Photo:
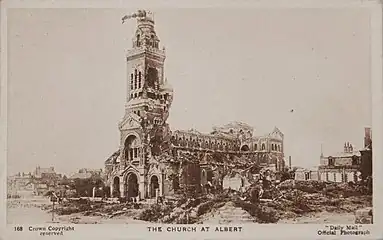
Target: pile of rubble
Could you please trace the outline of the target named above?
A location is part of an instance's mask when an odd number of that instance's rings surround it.
[[[87,198],[81,198],[77,199],[70,199],[58,205],[56,205],[53,211],[52,205],[47,205],[42,209],[50,212],[54,211],[58,215],[69,215],[77,213],[80,213],[84,216],[101,216],[107,218],[112,218],[119,215],[132,215],[134,216],[138,214],[142,211],[142,204],[138,203],[132,203],[126,202],[126,203],[102,201],[92,201]],[[134,212],[134,214],[131,213]]]
[[[128,216],[138,220],[161,223],[189,224],[198,223],[215,223],[242,222],[275,223],[282,219],[289,219],[319,212],[354,212],[359,209],[367,208],[372,206],[372,196],[365,193],[365,187],[353,184],[344,184],[328,183],[317,181],[303,181],[287,180],[277,185],[270,184],[267,188],[261,182],[253,183],[243,192],[228,189],[215,194],[203,194],[193,197],[186,194],[165,198],[161,204],[151,202],[131,203],[115,203],[103,201],[96,202],[83,199],[74,200],[63,203],[55,210],[59,215],[66,215],[74,213],[80,213],[85,216],[101,216],[109,218],[120,215]],[[359,222],[363,223],[372,222],[372,211],[366,211],[359,213]]]
[[[179,197],[175,202],[162,205],[153,205],[150,209],[144,210],[138,219],[152,222],[173,223],[202,223],[211,222],[216,223],[235,222],[239,220],[243,222],[275,223],[284,218],[294,218],[311,213],[327,211],[328,212],[353,212],[358,209],[371,206],[372,197],[364,194],[364,188],[357,185],[347,184],[326,183],[317,181],[301,181],[287,180],[276,186],[271,186],[267,189],[263,189],[259,184],[253,184],[243,193],[233,190],[226,190],[217,195],[210,195],[193,198]]]

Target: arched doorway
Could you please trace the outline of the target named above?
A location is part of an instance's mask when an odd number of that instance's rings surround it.
[[[127,187],[126,196],[129,198],[133,197],[137,197],[138,196],[139,188],[137,175],[133,173],[130,173],[127,177],[126,181]]]
[[[241,151],[249,151],[250,150],[248,145],[244,145],[241,147]]]
[[[150,180],[150,196],[151,198],[156,197],[156,189],[160,188],[159,187],[159,180],[157,176],[153,175]]]
[[[128,161],[132,161],[138,159],[139,157],[140,152],[139,147],[139,143],[138,139],[135,135],[131,135],[126,138],[124,146],[125,156],[126,160]]]
[[[115,178],[114,176],[113,183],[113,192],[111,193],[112,197],[120,197],[120,179],[117,175]]]

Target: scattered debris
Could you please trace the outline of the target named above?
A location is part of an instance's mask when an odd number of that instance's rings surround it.
[[[355,223],[358,224],[372,224],[373,222],[373,214],[372,209],[371,207],[367,207],[369,208],[360,209],[356,211],[355,212]]]
[[[365,188],[357,184],[345,184],[329,183],[312,180],[306,181],[286,180],[276,185],[270,183],[266,185],[260,181],[254,181],[248,186],[240,191],[231,189],[221,190],[214,194],[210,193],[191,196],[187,194],[180,194],[167,198],[160,204],[145,200],[137,203],[118,201],[114,199],[97,199],[83,198],[69,199],[58,205],[55,211],[58,215],[69,215],[75,213],[79,213],[85,216],[100,216],[104,218],[113,218],[117,216],[124,216],[138,220],[170,224],[215,223],[244,222],[275,223],[283,219],[296,218],[310,215],[321,212],[340,212],[355,213],[356,223],[372,223],[372,211],[368,210],[372,205],[372,197],[367,193]],[[52,211],[51,206],[44,206],[45,210]],[[79,219],[73,219],[73,223],[77,223]]]

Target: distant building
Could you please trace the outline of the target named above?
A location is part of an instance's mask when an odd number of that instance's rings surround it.
[[[62,179],[62,175],[55,172],[55,171],[54,167],[42,168],[38,165],[32,175],[32,180],[31,185],[33,186],[35,195],[44,195],[46,192],[54,190],[57,186],[59,181]]]
[[[11,176],[10,175],[7,179],[7,192],[10,194],[18,194],[21,192],[33,192],[33,186],[30,184],[32,180],[32,174],[30,173],[18,173],[18,174]]]
[[[361,153],[361,165],[364,170],[365,168],[365,173],[363,174],[367,175],[362,177],[372,176],[372,144],[371,133],[371,129],[367,128],[365,129],[365,133],[364,148],[360,151]]]
[[[297,180],[318,180],[320,179],[318,170],[316,169],[308,169],[300,168],[296,170],[295,173],[294,179]]]
[[[92,177],[97,176],[102,177],[103,172],[102,169],[96,169],[82,168],[76,173],[72,174],[69,178],[70,179],[88,179]]]
[[[30,194],[39,195],[43,195],[48,191],[56,189],[58,183],[62,178],[61,174],[57,174],[54,169],[54,167],[44,168],[37,166],[33,172],[25,173],[19,173],[15,175],[8,177],[7,181],[8,193],[26,195]]]
[[[360,150],[355,150],[353,146],[347,142],[344,144],[344,148],[343,152],[332,155],[324,157],[322,153],[320,160],[320,165],[318,169],[319,173],[319,179],[323,181],[336,182],[356,182],[360,180],[360,174],[359,170],[362,162],[362,154],[366,156],[368,155],[368,151]],[[370,145],[371,139],[371,129],[366,127],[365,132],[365,148]]]

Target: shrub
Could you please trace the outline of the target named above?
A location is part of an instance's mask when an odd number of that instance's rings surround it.
[[[234,203],[236,207],[240,207],[244,210],[248,212],[250,215],[255,217],[257,216],[258,206],[258,205],[243,201],[244,200],[239,200],[234,201]]]
[[[208,212],[212,209],[215,204],[215,202],[213,201],[209,201],[204,203],[203,203],[198,207],[197,212],[197,216],[200,216]]]
[[[265,206],[261,206],[263,207],[258,208],[256,216],[259,223],[274,223],[278,222],[279,218],[280,218],[278,212],[272,208]]]
[[[169,214],[173,209],[172,207],[168,206],[164,206],[157,204],[153,204],[149,209],[145,209],[138,217],[139,220],[154,222],[156,222],[161,218]]]

